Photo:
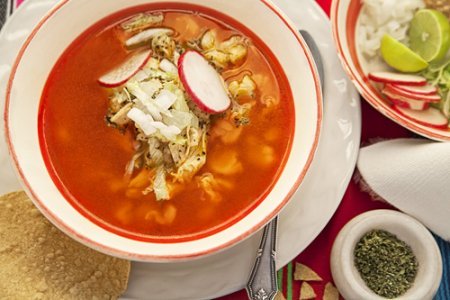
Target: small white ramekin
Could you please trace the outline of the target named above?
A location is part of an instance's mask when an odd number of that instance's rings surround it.
[[[379,296],[369,289],[364,282],[354,264],[354,251],[355,247],[362,237],[368,232],[375,229],[384,230],[396,235],[399,239],[410,245],[418,261],[418,272],[413,285],[405,294],[395,299],[400,300],[423,300],[432,299],[440,285],[442,274],[442,259],[440,251],[435,240],[429,231],[420,223],[415,219],[403,213],[391,210],[375,210],[360,215],[353,219],[341,230],[334,243],[331,254],[331,268],[334,281],[342,296],[348,300],[376,300],[385,298]]]

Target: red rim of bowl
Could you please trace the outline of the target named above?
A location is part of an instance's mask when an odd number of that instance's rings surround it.
[[[245,239],[262,227],[275,217],[287,203],[298,189],[311,165],[317,149],[320,135],[323,115],[323,103],[320,82],[313,58],[306,44],[294,25],[284,14],[284,13],[269,0],[259,0],[275,13],[285,24],[292,32],[302,48],[307,59],[315,84],[317,107],[317,120],[314,141],[309,153],[307,161],[296,181],[283,200],[273,211],[256,225],[239,236],[220,245],[203,251],[182,255],[160,255],[138,254],[123,251],[99,243],[78,232],[53,213],[38,197],[27,180],[21,168],[14,149],[11,139],[9,127],[9,107],[11,90],[18,66],[26,50],[36,34],[47,21],[61,8],[72,0],[63,0],[49,11],[32,31],[19,52],[12,68],[6,92],[6,99],[4,115],[5,134],[10,154],[12,158],[14,166],[24,186],[34,203],[41,211],[47,219],[64,232],[76,240],[97,250],[115,256],[132,260],[152,262],[171,262],[187,260],[193,258],[197,258],[223,250]]]
[[[344,53],[343,48],[348,47],[348,48],[355,47],[354,36],[347,46],[343,44],[339,30],[339,17],[338,13],[341,8],[341,0],[332,0],[331,13],[331,17],[332,29],[334,37],[334,41],[338,51],[338,55],[345,70],[356,87],[364,99],[372,106],[381,113],[393,121],[409,130],[421,135],[435,140],[444,141],[450,141],[450,132],[447,131],[446,135],[437,133],[432,131],[432,127],[428,128],[402,116],[396,112],[393,108],[382,100],[380,96],[374,96],[371,89],[368,77],[363,73],[359,65],[359,60],[355,61],[352,57],[347,57]],[[348,25],[349,15],[357,20],[356,16],[360,14],[360,9],[351,9],[349,8],[346,15],[345,25]],[[354,3],[355,0],[349,0],[349,6]],[[362,79],[358,79],[359,75]]]

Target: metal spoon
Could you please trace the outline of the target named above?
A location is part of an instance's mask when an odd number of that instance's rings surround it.
[[[310,50],[316,65],[318,72],[320,80],[322,91],[324,91],[325,85],[324,67],[322,58],[318,46],[313,38],[310,33],[304,30],[300,30],[300,32],[303,38],[307,44]]]
[[[264,229],[261,241],[257,254],[256,260],[246,287],[249,299],[254,300],[270,300],[274,299],[278,291],[276,265],[276,245],[277,233],[278,217],[275,217]],[[324,90],[324,67],[320,52],[318,47],[311,35],[306,30],[300,30],[300,31],[312,54],[319,74],[322,90]]]
[[[276,260],[276,245],[277,229],[278,217],[275,217],[264,229],[263,235],[260,246],[257,253],[257,257],[249,280],[246,289],[250,300],[269,300],[274,298],[278,290],[277,283],[276,268],[275,264]]]

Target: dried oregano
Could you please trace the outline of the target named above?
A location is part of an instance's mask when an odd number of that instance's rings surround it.
[[[354,250],[354,263],[362,278],[368,287],[378,295],[390,299],[398,297],[404,294],[412,285],[416,276],[418,268],[418,262],[410,246],[398,239],[395,235],[383,230],[374,230],[365,234],[357,244]]]

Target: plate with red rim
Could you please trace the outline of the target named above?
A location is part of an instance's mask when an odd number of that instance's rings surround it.
[[[353,172],[359,147],[361,128],[359,97],[356,91],[348,80],[340,65],[332,39],[329,24],[326,16],[317,4],[309,0],[286,0],[276,2],[291,18],[297,25],[311,33],[321,48],[327,74],[325,95],[331,95],[326,98],[325,105],[323,133],[317,152],[317,159],[312,163],[310,172],[286,209],[282,211],[280,219],[279,249],[277,255],[277,267],[285,265],[309,245],[325,226],[332,216],[340,202]],[[128,292],[123,296],[130,299],[144,298],[151,294],[156,299],[209,299],[230,293],[243,288],[251,268],[260,237],[260,233],[223,252],[191,262],[156,264],[134,262]],[[14,57],[27,35],[41,17],[57,1],[53,0],[46,1],[28,0],[11,19],[0,36],[0,51],[5,54],[0,59],[0,93],[4,94],[6,82]],[[20,187],[4,151],[0,151],[0,193],[6,193]],[[0,145],[5,150],[3,140]]]
[[[400,125],[418,134],[431,139],[439,141],[450,141],[450,127],[436,128],[435,126],[427,125],[411,115],[408,110],[394,107],[391,103],[384,98],[381,92],[369,78],[369,72],[376,72],[390,71],[387,65],[383,65],[369,66],[365,58],[361,55],[357,48],[357,30],[359,22],[359,18],[362,7],[362,1],[358,0],[333,0],[331,10],[331,19],[334,38],[340,59],[346,71],[360,93],[374,108],[384,115]]]

